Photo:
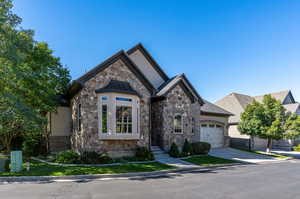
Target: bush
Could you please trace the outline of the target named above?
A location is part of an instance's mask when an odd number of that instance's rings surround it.
[[[4,170],[5,172],[9,172],[10,170],[10,159],[6,159],[4,165]]]
[[[209,150],[210,152],[211,145],[209,143],[203,142],[194,142],[196,143],[192,143],[193,154],[208,154]]]
[[[293,147],[293,151],[299,151],[300,153],[300,144],[298,144],[298,145]]]
[[[94,151],[85,151],[81,153],[80,156],[80,163],[87,164],[100,164],[100,158],[98,153]]]
[[[193,154],[193,149],[191,143],[190,144],[186,138],[182,149],[182,156],[188,156]]]
[[[80,163],[85,164],[103,164],[112,163],[112,160],[107,154],[103,153],[98,153],[94,151],[85,151],[81,153],[80,158]]]
[[[72,150],[68,150],[58,153],[57,157],[56,158],[56,162],[59,163],[73,164],[78,163],[80,159],[80,155],[76,152]]]
[[[173,157],[177,157],[175,158],[180,157],[180,153],[178,147],[175,143],[172,143],[169,153],[170,156]]]
[[[99,157],[99,163],[102,164],[106,164],[114,162],[113,161],[113,159],[109,157],[109,155],[105,153],[100,153],[98,157]]]
[[[23,149],[24,155],[28,157],[33,156],[37,156],[41,154],[41,150],[40,152],[41,146],[41,137],[40,135],[36,135],[34,136],[30,136],[26,137],[24,141],[23,142]]]
[[[136,151],[135,156],[138,161],[149,161],[154,160],[154,156],[153,154],[148,148],[144,147],[137,147]]]

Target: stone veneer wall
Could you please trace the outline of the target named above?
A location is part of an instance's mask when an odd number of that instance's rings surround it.
[[[81,103],[82,115],[82,127],[80,132],[78,132],[74,124],[73,132],[71,139],[72,148],[78,151],[89,150],[108,153],[111,157],[116,157],[128,155],[132,155],[137,145],[142,146],[149,146],[149,141],[150,129],[149,125],[150,103],[150,98],[151,94],[141,82],[128,68],[120,59],[108,67],[86,82],[83,89],[76,95],[75,95],[71,101],[72,116],[72,120],[75,121],[76,111],[77,104]],[[141,95],[140,104],[140,140],[100,140],[98,136],[98,122],[97,96],[95,92],[95,89],[101,88],[108,84],[111,79],[129,82],[133,89],[137,91]]]
[[[152,124],[154,134],[160,134],[161,140],[160,146],[167,151],[171,148],[170,147],[173,142],[177,144],[180,150],[181,150],[185,140],[186,139],[191,142],[195,140],[195,137],[199,134],[200,106],[199,102],[192,103],[190,99],[183,90],[179,84],[166,94],[166,99],[162,101],[154,103],[152,107],[154,113],[157,111],[156,118],[152,118],[153,126]],[[174,134],[173,119],[176,114],[181,114],[183,117],[183,134]],[[194,117],[195,121],[194,133],[192,133],[192,117]]]

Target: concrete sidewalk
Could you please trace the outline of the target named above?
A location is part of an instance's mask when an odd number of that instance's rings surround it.
[[[226,159],[230,159],[248,163],[258,164],[263,163],[283,161],[278,159],[277,158],[265,155],[257,154],[240,150],[227,147],[228,148],[213,148],[209,153],[209,155]]]
[[[277,154],[287,156],[298,159],[300,159],[300,152],[296,151],[291,151],[276,149],[272,149],[271,152]]]

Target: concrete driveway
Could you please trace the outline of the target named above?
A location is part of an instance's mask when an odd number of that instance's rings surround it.
[[[252,163],[256,164],[263,163],[279,161],[281,161],[275,158],[270,156],[262,155],[244,151],[239,150],[231,148],[227,147],[229,148],[214,148],[208,153],[213,156],[222,158],[235,160],[244,162],[248,163]]]

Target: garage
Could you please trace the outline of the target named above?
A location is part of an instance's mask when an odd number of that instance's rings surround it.
[[[224,128],[222,125],[213,123],[203,123],[201,124],[200,135],[200,141],[206,142],[210,143],[212,148],[223,147],[224,145]]]

